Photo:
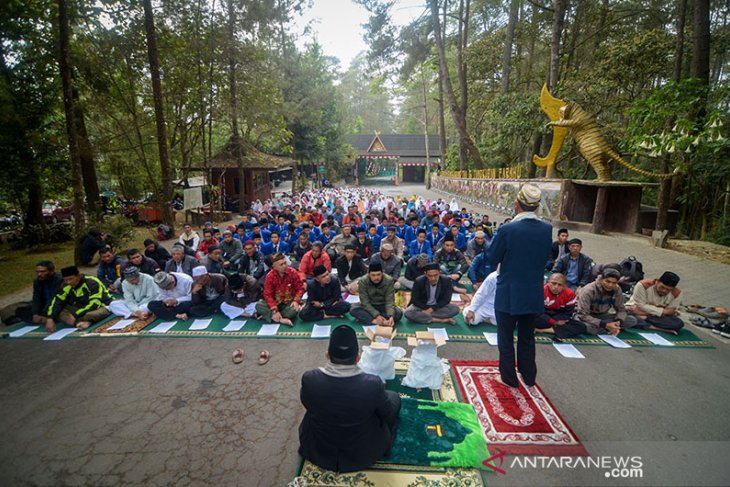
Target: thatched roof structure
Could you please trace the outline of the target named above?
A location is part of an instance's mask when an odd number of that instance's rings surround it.
[[[241,161],[244,169],[265,170],[273,171],[290,167],[295,163],[292,159],[265,154],[257,149],[251,144],[242,138],[235,140],[232,136],[224,147],[205,164],[200,164],[190,169],[199,170],[205,170],[210,168],[229,169],[237,169],[239,158]]]

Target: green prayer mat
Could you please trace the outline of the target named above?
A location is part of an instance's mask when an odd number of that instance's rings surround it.
[[[110,321],[120,319],[113,316],[103,320],[86,330],[71,334],[68,338],[95,337],[109,337],[130,336],[166,338],[174,337],[233,338],[297,338],[310,339],[314,323],[301,321],[297,317],[293,327],[281,325],[276,336],[258,336],[257,332],[265,322],[249,318],[239,318],[235,320],[246,320],[246,324],[240,331],[232,332],[222,330],[231,320],[221,313],[217,313],[210,317],[212,322],[205,330],[189,330],[195,319],[179,320],[169,332],[158,334],[149,331],[164,320],[156,320],[145,327],[141,331],[133,333],[96,333],[95,330]],[[486,343],[483,332],[496,333],[497,329],[495,325],[485,325],[469,326],[464,322],[463,314],[454,317],[456,325],[434,324],[427,325],[411,322],[404,317],[396,326],[398,333],[395,340],[399,342],[415,335],[416,331],[424,331],[429,327],[446,329],[450,341],[459,342],[477,342]],[[678,348],[714,348],[685,327],[676,336],[666,333],[659,333]],[[348,314],[344,318],[323,320],[316,324],[331,325],[332,329],[341,324],[350,325],[357,333],[359,338],[366,339],[364,329],[355,319]],[[658,346],[640,336],[638,333],[645,330],[623,330],[618,337],[633,346],[650,347]],[[579,345],[596,345],[609,346],[597,337],[589,335],[581,335],[574,338],[562,340],[565,343]],[[49,335],[41,324],[38,329],[20,338],[44,338]],[[535,340],[539,344],[553,344],[552,335],[538,333]],[[11,332],[29,324],[21,323],[7,328],[0,333],[0,337],[7,338]],[[644,332],[655,332],[653,329]]]
[[[390,454],[383,462],[399,464],[487,469],[482,462],[489,458],[485,437],[472,406],[468,404],[449,402],[438,402],[404,398],[402,402],[398,432]]]

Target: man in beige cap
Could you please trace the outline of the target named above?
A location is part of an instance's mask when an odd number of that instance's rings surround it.
[[[497,283],[495,301],[495,312],[498,329],[498,346],[500,354],[500,369],[501,381],[508,387],[518,387],[518,380],[515,368],[515,353],[513,341],[514,329],[518,329],[517,357],[518,369],[526,386],[534,386],[536,377],[534,328],[536,319],[544,310],[543,280],[545,263],[550,256],[552,240],[552,226],[537,217],[534,212],[540,204],[541,190],[532,184],[524,184],[518,193],[514,208],[516,215],[510,223],[502,225],[485,254],[493,269],[501,265]]]
[[[468,242],[465,255],[470,263],[477,255],[478,255],[486,250],[487,246],[486,237],[484,231],[479,230],[474,233],[474,237]]]

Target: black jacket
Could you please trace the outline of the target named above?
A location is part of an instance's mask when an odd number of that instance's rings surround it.
[[[244,308],[250,304],[256,302],[263,297],[262,288],[256,279],[247,275],[242,275],[244,282],[244,288],[240,296],[228,287],[226,288],[225,295],[225,301],[228,305]]]
[[[423,309],[430,308],[427,304],[429,296],[429,283],[427,277],[424,275],[417,278],[414,283],[409,304],[413,304],[419,308]],[[451,302],[452,293],[452,282],[450,278],[440,274],[436,289],[436,304],[432,307],[436,309],[442,308]]]
[[[560,244],[557,240],[552,243],[551,255],[551,259],[553,262],[557,260],[559,256],[560,250]],[[563,246],[563,253],[565,254],[569,253],[569,247],[567,241]]]
[[[593,266],[593,262],[591,258],[581,253],[580,253],[577,260],[577,286],[583,287],[591,281],[591,271]],[[568,253],[556,261],[552,270],[553,273],[559,272],[566,276],[569,269],[569,264],[570,254]]]
[[[331,280],[329,284],[325,286],[320,285],[314,278],[308,281],[307,288],[308,300],[309,302],[316,301],[321,302],[328,306],[342,299],[342,296],[340,288],[340,282],[335,276],[331,276]]]
[[[48,280],[42,281],[36,278],[33,282],[33,294],[31,308],[33,315],[40,315],[47,316],[48,308],[52,300],[61,290],[65,284],[62,277],[59,273],[54,273]]]
[[[404,278],[408,280],[414,281],[419,277],[424,275],[424,270],[418,264],[417,256],[413,256],[407,261]]]
[[[356,471],[369,467],[384,456],[391,446],[391,431],[384,419],[393,414],[392,406],[386,395],[383,382],[376,376],[364,373],[349,377],[338,378],[330,376],[319,370],[311,370],[303,374],[300,396],[306,412],[299,429],[300,444],[299,453],[306,459],[322,468],[340,472]]]
[[[197,266],[201,265],[195,258],[185,254],[183,257],[182,266],[181,264],[182,272],[192,277],[192,269]],[[172,272],[177,272],[177,263],[171,258],[167,263],[165,267],[165,272],[169,273]]]
[[[144,255],[156,261],[161,269],[164,269],[167,261],[171,259],[170,253],[163,247],[158,244],[155,244],[155,250],[151,252],[145,249]]]
[[[367,268],[361,258],[357,255],[353,258],[353,262],[351,268],[348,264],[346,256],[342,254],[335,262],[335,268],[337,269],[338,277],[342,278],[342,282],[346,281],[345,276],[349,277],[351,283],[367,273]]]
[[[91,262],[94,257],[94,254],[107,245],[103,240],[88,234],[81,237],[80,246],[81,247],[80,254],[82,264],[87,265]]]
[[[246,275],[250,275],[258,280],[264,275],[265,269],[264,261],[266,257],[259,251],[255,251],[254,255],[250,258],[245,252],[239,262],[238,273]]]
[[[374,245],[372,239],[367,238],[361,243],[358,238],[354,244],[356,247],[356,255],[363,259],[369,259],[375,252]]]

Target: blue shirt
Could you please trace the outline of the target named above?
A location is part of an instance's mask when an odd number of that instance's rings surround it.
[[[429,259],[432,259],[432,248],[430,243],[426,240],[421,245],[416,239],[410,243],[408,248],[410,256],[415,256],[419,254],[424,253],[428,255]]]
[[[573,285],[576,285],[578,281],[578,259],[568,258],[568,268],[566,274],[566,278],[568,282]]]

